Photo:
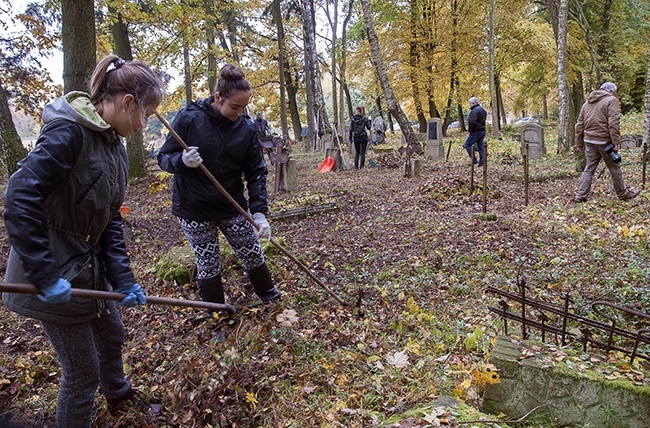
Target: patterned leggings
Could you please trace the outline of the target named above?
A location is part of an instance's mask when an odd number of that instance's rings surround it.
[[[178,218],[181,227],[190,245],[196,260],[198,279],[212,278],[221,275],[221,265],[218,232],[220,230],[243,265],[246,272],[261,266],[265,263],[264,257],[259,240],[255,232],[254,227],[242,214],[234,217],[220,220],[201,222]]]

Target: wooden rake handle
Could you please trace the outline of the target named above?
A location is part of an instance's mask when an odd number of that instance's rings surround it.
[[[146,302],[148,304],[203,308],[215,311],[226,311],[232,313],[236,312],[235,307],[231,305],[200,301],[169,298],[146,295]],[[81,289],[71,288],[72,297],[80,297],[92,299],[121,301],[128,295],[126,294],[106,291]],[[30,284],[10,283],[0,282],[0,291],[12,293],[31,294],[39,294],[39,289],[35,286]]]

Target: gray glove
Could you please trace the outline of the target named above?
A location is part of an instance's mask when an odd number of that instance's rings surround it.
[[[199,167],[202,163],[202,159],[198,151],[198,147],[194,146],[190,146],[187,150],[182,151],[182,161],[186,166],[191,168],[195,168]]]
[[[270,226],[264,214],[259,212],[252,215],[253,219],[257,224],[260,228],[256,231],[258,238],[264,238],[271,239],[271,231]]]

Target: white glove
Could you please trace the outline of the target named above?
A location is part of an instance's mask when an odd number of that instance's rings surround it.
[[[271,239],[271,231],[270,226],[264,214],[260,212],[253,214],[253,219],[257,224],[260,228],[256,231],[258,238],[264,238]]]
[[[187,150],[182,151],[182,160],[184,164],[188,167],[192,168],[196,168],[202,164],[202,159],[198,151],[198,147],[194,146],[190,146]]]

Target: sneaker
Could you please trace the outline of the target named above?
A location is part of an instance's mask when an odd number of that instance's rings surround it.
[[[119,398],[113,399],[106,399],[110,413],[115,414],[121,412],[125,412],[131,409],[142,412],[147,412],[158,413],[162,410],[160,405],[150,405],[143,393],[132,388],[131,388],[126,394]]]
[[[579,198],[577,197],[573,199],[573,202],[576,203],[583,203],[587,201],[587,199],[585,198]]]
[[[640,189],[628,189],[628,190],[624,196],[619,199],[623,200],[629,200],[634,198],[640,194]]]

